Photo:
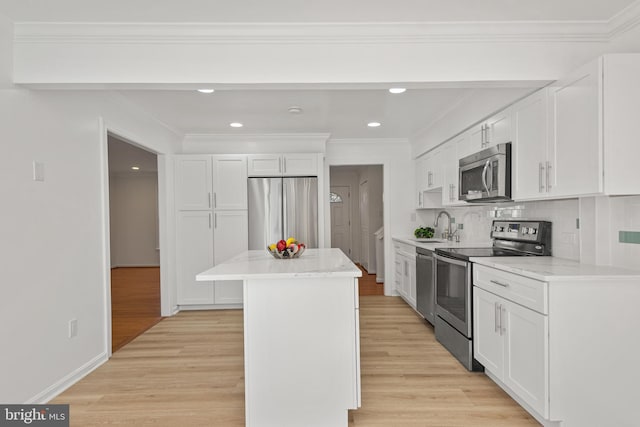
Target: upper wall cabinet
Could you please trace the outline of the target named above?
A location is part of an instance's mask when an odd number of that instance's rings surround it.
[[[298,154],[294,153],[292,154],[270,154],[248,155],[248,175],[253,177],[258,176],[318,176],[318,153],[302,153]]]
[[[238,210],[247,209],[247,157],[235,155],[216,155],[213,159],[213,207],[217,210]]]
[[[603,189],[602,162],[601,102],[602,98],[602,58],[580,68],[566,77],[552,84],[549,89],[550,103],[550,149],[547,162],[543,165],[546,191],[552,196],[562,197],[601,193]],[[617,156],[627,155],[621,152]]]
[[[640,54],[612,54],[604,56],[602,63],[604,73],[602,81],[603,89],[600,93],[600,104],[604,117],[600,116],[602,121],[604,150],[604,194],[617,195],[640,194],[640,169],[638,161],[640,157],[640,144],[638,140],[640,133]]]
[[[512,141],[512,123],[511,110],[507,108],[473,127],[468,132],[468,139],[458,154],[462,157],[469,155],[495,145]]]
[[[443,151],[444,147],[439,147],[416,159],[415,164],[416,172],[417,208],[432,208],[441,206],[440,197],[440,192],[443,186]]]
[[[211,156],[194,155],[181,155],[176,160],[176,186],[175,193],[177,210],[204,210],[211,209],[212,185],[212,160]]]

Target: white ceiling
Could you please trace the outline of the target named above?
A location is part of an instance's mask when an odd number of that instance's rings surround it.
[[[210,94],[202,94],[193,90],[138,90],[120,91],[123,95],[140,106],[161,121],[182,133],[206,134],[261,133],[330,133],[332,138],[406,138],[428,125],[443,112],[456,104],[473,89],[412,89],[402,94],[392,94],[382,89],[303,90],[220,90]],[[304,111],[299,114],[290,114],[288,108],[296,105]],[[244,125],[241,129],[229,127],[230,122],[240,122]],[[383,125],[373,129],[366,125],[373,120]]]
[[[0,4],[0,12],[17,22],[31,21],[50,22],[54,21],[67,22],[423,22],[502,21],[607,21],[634,0],[406,0],[325,0],[319,1],[279,0],[71,0],[3,0]]]
[[[165,90],[161,87],[150,90],[124,90],[120,93],[181,134],[196,134],[329,133],[332,138],[407,138],[426,127],[470,94],[473,85],[460,86],[453,83],[445,87],[413,87],[403,94],[393,95],[387,92],[384,85],[354,88],[299,87],[259,88],[220,88],[215,93],[206,95],[190,90]],[[109,0],[0,0],[0,12],[15,22],[209,22],[217,23],[256,22],[454,22],[477,21],[607,21],[635,1],[631,0],[448,0],[326,0],[315,2],[295,0]],[[302,114],[292,115],[286,110],[295,104],[304,110]],[[238,129],[228,127],[231,121],[241,121],[245,127]],[[365,125],[372,120],[383,123],[379,128],[370,128]],[[506,85],[497,82],[495,86],[497,91]]]

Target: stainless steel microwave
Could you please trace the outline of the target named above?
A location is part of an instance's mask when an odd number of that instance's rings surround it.
[[[503,143],[486,149],[459,160],[459,200],[470,202],[498,202],[511,200],[511,143]]]

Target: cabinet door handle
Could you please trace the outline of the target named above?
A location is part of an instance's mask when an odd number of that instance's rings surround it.
[[[545,167],[542,162],[539,162],[539,192],[543,192],[545,191],[545,187],[543,183],[543,175],[545,168]]]
[[[499,306],[497,302],[494,302],[494,332],[498,333],[499,329]]]
[[[551,165],[550,161],[547,161],[546,164],[546,191],[549,192],[551,187],[550,182],[550,171],[552,166]]]
[[[217,208],[217,194],[215,191],[213,194],[213,204],[214,208]]]
[[[279,160],[279,168],[278,170],[281,174],[282,170],[282,158],[277,159]]]
[[[491,283],[504,287],[508,287],[509,285],[498,281],[492,280],[490,280]]]
[[[214,228],[217,228],[217,213],[215,213],[214,216]]]
[[[481,148],[483,148],[485,144],[485,135],[486,129],[484,123],[481,128]]]
[[[284,171],[282,172],[286,173],[287,169],[287,166],[286,157],[283,159]]]
[[[490,130],[490,126],[488,125],[489,124],[485,125],[485,145],[489,145],[490,144],[489,135]]]

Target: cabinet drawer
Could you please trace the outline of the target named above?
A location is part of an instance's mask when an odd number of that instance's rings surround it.
[[[416,251],[415,247],[409,244],[403,243],[396,241],[393,242],[393,243],[395,251],[398,252],[402,252],[406,255],[413,256],[415,256]]]
[[[543,314],[548,314],[548,283],[532,279],[515,274],[476,264],[474,264],[473,279],[473,284],[478,287]]]

